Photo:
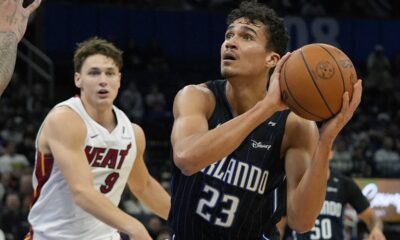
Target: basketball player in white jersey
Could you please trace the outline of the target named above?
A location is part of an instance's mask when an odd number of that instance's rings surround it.
[[[80,97],[74,97],[55,106],[45,119],[38,133],[36,142],[37,150],[33,180],[35,189],[32,207],[28,218],[32,228],[26,239],[50,239],[115,240],[120,239],[119,231],[128,234],[131,240],[151,239],[145,228],[139,221],[125,213],[117,207],[126,183],[138,199],[158,216],[166,219],[170,208],[170,197],[160,184],[150,176],[144,162],[145,138],[143,131],[138,125],[131,123],[125,114],[113,105],[120,86],[122,59],[122,52],[109,42],[98,38],[93,38],[79,44],[74,56],[75,74],[75,84],[80,90]]]
[[[8,84],[11,79],[14,69],[16,60],[17,52],[17,46],[19,42],[22,38],[25,33],[27,25],[28,19],[31,14],[40,4],[41,0],[35,0],[29,5],[25,9],[22,5],[23,0],[0,0],[0,94],[1,96]]]

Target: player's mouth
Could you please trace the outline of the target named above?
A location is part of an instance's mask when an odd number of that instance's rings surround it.
[[[100,97],[103,98],[107,97],[109,93],[110,92],[104,89],[103,89],[101,90],[100,90],[97,92]]]
[[[222,57],[222,61],[225,63],[229,63],[234,61],[238,59],[238,57],[232,52],[231,51],[223,53]]]

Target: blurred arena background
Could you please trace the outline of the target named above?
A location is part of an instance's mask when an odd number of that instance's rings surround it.
[[[76,43],[92,36],[99,36],[115,42],[125,52],[122,85],[117,105],[125,111],[133,121],[139,123],[143,127],[147,137],[147,164],[152,174],[169,190],[171,160],[169,135],[172,123],[171,104],[176,93],[184,85],[219,78],[219,49],[224,37],[226,12],[239,4],[237,0],[117,0],[111,1],[45,0],[31,20],[26,37],[20,44],[15,74],[0,103],[0,239],[22,239],[29,228],[27,217],[32,191],[31,175],[34,162],[34,140],[41,121],[54,104],[76,93],[73,81],[72,53]],[[263,1],[275,9],[285,19],[291,38],[289,51],[308,43],[319,42],[332,44],[346,52],[356,66],[359,76],[363,79],[364,91],[362,103],[356,114],[335,143],[335,158],[332,163],[333,167],[354,178],[384,221],[386,239],[400,239],[400,0],[328,0],[324,1],[310,0]],[[155,239],[164,239],[170,233],[164,222],[152,215],[127,192],[121,202],[121,208],[144,222]],[[347,239],[362,239],[364,228],[349,209],[346,219]]]

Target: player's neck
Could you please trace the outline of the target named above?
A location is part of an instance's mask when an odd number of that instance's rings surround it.
[[[228,101],[231,106],[234,115],[239,115],[245,112],[251,108],[259,101],[265,97],[266,92],[265,83],[260,81],[250,81],[234,79],[230,79],[226,87],[226,93]]]
[[[116,120],[116,116],[114,114],[112,106],[93,106],[89,103],[86,101],[82,99],[82,103],[86,111],[91,118],[100,125],[102,126],[110,132],[114,129],[117,124]]]
[[[231,85],[233,84],[228,83],[226,87],[226,96],[231,107],[234,115],[239,115],[245,112],[251,108],[259,101],[265,97],[266,90],[260,90],[260,88],[247,85],[239,84]]]

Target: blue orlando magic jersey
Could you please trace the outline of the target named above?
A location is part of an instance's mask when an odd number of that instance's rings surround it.
[[[278,188],[284,180],[284,160],[280,158],[280,152],[286,121],[289,111],[276,112],[272,117],[257,127],[241,144],[234,152],[197,173],[191,176],[185,176],[175,165],[173,170],[172,189],[172,206],[168,220],[169,225],[173,228],[176,240],[220,240],[275,239],[271,236],[276,234],[275,225],[279,220],[283,212],[283,206],[284,202],[283,195],[278,192]],[[209,129],[213,129],[233,118],[225,93],[226,80],[219,80],[206,83],[215,96],[216,103],[214,111],[208,122]]]
[[[351,178],[347,177],[336,171],[331,169],[330,176],[327,185],[326,197],[322,208],[320,214],[316,220],[315,225],[310,232],[303,234],[298,234],[294,233],[294,239],[301,240],[312,240],[316,239],[325,240],[344,240],[343,227],[343,222],[344,212],[347,202],[355,209],[357,213],[360,213],[369,207],[369,202],[363,195],[361,191],[354,181]]]

